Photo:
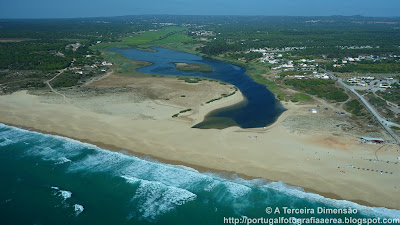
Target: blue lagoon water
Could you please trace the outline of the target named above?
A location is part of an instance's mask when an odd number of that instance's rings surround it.
[[[42,134],[0,124],[0,224],[94,224],[98,225],[105,224],[224,224],[224,218],[273,218],[279,216],[265,213],[267,207],[314,208],[320,207],[341,209],[350,207],[357,210],[357,215],[350,215],[354,218],[385,218],[400,217],[400,211],[381,208],[366,207],[347,201],[342,201],[325,198],[319,195],[305,192],[300,188],[289,186],[281,182],[270,182],[261,179],[245,180],[233,175],[198,172],[193,169],[182,166],[176,166],[109,151],[87,144],[62,137]],[[330,218],[345,219],[343,215],[315,214],[316,218]],[[310,217],[310,215],[290,215],[280,215],[287,219],[297,219]]]
[[[296,219],[315,217],[321,219],[343,219],[351,217],[357,219],[400,218],[400,211],[388,209],[362,206],[348,201],[328,199],[316,194],[304,192],[301,188],[289,186],[281,182],[270,182],[262,179],[246,180],[231,174],[219,174],[208,172],[200,172],[188,167],[164,164],[147,158],[140,158],[121,152],[108,151],[95,146],[63,137],[43,134],[5,125],[0,123],[0,224],[8,225],[21,224],[76,225],[158,224],[162,225],[233,224],[234,219],[242,221],[246,218],[262,218],[266,220],[281,217],[288,220],[284,224],[296,224]],[[212,124],[224,120],[230,120],[244,127],[256,127],[266,125],[274,121],[280,110],[276,105],[273,95],[264,87],[255,83],[246,75],[243,68],[221,62],[205,60],[197,56],[165,49],[155,48],[161,55],[137,50],[116,50],[127,56],[136,59],[155,62],[152,66],[141,68],[141,72],[187,76],[202,76],[216,79],[236,85],[246,97],[247,101],[239,105],[211,113]],[[266,207],[277,208],[312,209],[316,210],[320,207],[328,209],[338,209],[351,208],[357,211],[355,215],[309,214],[266,214]],[[208,74],[196,72],[187,73],[176,70],[172,62],[198,62],[210,65],[214,71]],[[223,121],[220,123],[226,126],[229,122]],[[283,224],[278,222],[268,224]]]
[[[275,96],[264,86],[255,82],[251,77],[246,74],[246,70],[241,67],[220,61],[204,59],[200,56],[183,52],[157,47],[152,47],[154,52],[141,50],[133,48],[127,49],[122,49],[112,48],[111,50],[122,54],[126,57],[132,59],[142,61],[152,62],[152,65],[143,67],[138,70],[139,72],[162,75],[187,76],[191,76],[209,78],[221,81],[235,85],[242,93],[247,100],[239,104],[216,110],[208,114],[203,122],[194,126],[197,128],[225,128],[231,126],[239,126],[243,128],[247,128],[264,127],[274,122],[277,118],[284,110],[278,101],[275,100]],[[208,65],[212,68],[213,72],[200,72],[198,71],[186,72],[176,69],[174,62],[195,63],[200,63]]]

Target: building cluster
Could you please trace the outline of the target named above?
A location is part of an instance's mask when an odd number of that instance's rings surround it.
[[[333,59],[334,64],[333,67],[341,67],[349,63],[360,62],[365,60],[369,60],[374,62],[382,60],[386,60],[387,58],[387,57],[371,55],[367,56],[349,57],[344,57],[344,58],[340,60],[338,59]],[[392,55],[391,57],[393,57]]]
[[[303,46],[301,47],[292,47],[276,48],[267,48],[269,47],[261,48],[257,48],[259,49],[253,48],[248,51],[253,52],[267,53],[269,52],[286,52],[296,50],[302,50],[308,48]]]
[[[336,46],[336,47],[344,50],[345,49],[369,49],[376,48],[380,48],[379,46],[375,46],[375,47],[367,45],[365,46]]]
[[[283,56],[283,55],[279,53],[280,54],[272,52],[271,53],[263,52],[263,56],[264,57],[260,58],[260,62],[263,62],[272,64],[276,64],[280,62],[280,59],[276,59],[278,58],[282,58]]]
[[[175,26],[178,24],[172,23],[152,23],[153,25],[168,26]]]
[[[83,45],[80,43],[76,43],[74,44],[68,44],[65,48],[65,49],[69,49],[70,48],[74,51],[75,51],[80,47]]]
[[[290,60],[286,60],[282,59],[282,54],[278,53],[263,53],[263,57],[258,60],[261,62],[268,63],[272,65],[275,65],[270,69],[275,70],[282,69],[285,71],[313,71],[317,69],[319,65],[318,63],[315,63],[315,60],[305,59],[301,59],[297,61]]]
[[[364,86],[362,87],[368,86],[374,79],[375,81],[375,77],[367,76],[369,77],[361,76],[356,76],[358,77],[354,77],[347,80],[348,83],[359,86]]]
[[[316,71],[315,71],[310,75],[305,74],[303,75],[288,75],[284,76],[287,78],[302,79],[327,79],[325,80],[330,79],[330,76],[326,73],[319,73]],[[279,78],[281,76],[275,76],[275,78]]]
[[[91,65],[79,66],[73,66],[68,69],[75,72],[75,74],[79,74],[81,75],[85,74],[86,71],[91,71],[98,68],[101,68],[101,72],[106,72],[107,70],[106,66],[107,67],[114,65],[110,62],[105,61],[101,62],[95,62],[95,63]],[[90,56],[91,55],[87,55],[86,57]]]
[[[192,31],[191,33],[197,36],[215,36],[216,34],[212,31],[202,30],[198,30],[200,31]]]
[[[282,53],[274,51],[278,49],[268,48],[263,48],[261,49],[251,49],[247,52],[255,52],[262,53],[263,56],[259,59],[260,62],[267,63],[273,65],[275,65],[270,69],[275,70],[282,69],[285,71],[312,71],[316,70],[319,65],[317,62],[316,64],[314,59],[301,59],[296,61],[283,59],[283,57]],[[279,49],[282,50],[288,49],[292,50],[298,47],[286,47],[288,48]],[[300,47],[298,49],[302,48],[304,47]]]
[[[347,82],[353,85],[365,87],[369,86],[369,85],[375,81],[377,81],[379,88],[383,88],[388,89],[386,88],[391,88],[391,84],[395,81],[393,77],[388,77],[384,79],[376,79],[375,77],[371,76],[357,76],[355,77],[354,77],[347,79]]]

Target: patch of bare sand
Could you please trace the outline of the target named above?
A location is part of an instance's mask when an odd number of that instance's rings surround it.
[[[231,98],[224,98],[212,104],[204,104],[209,100],[221,97],[222,94],[228,94],[234,92],[234,86],[230,85],[222,85],[217,82],[203,81],[193,84],[186,83],[183,81],[172,78],[136,77],[112,74],[90,82],[83,88],[68,88],[59,90],[60,93],[64,94],[72,105],[85,110],[108,115],[123,116],[132,119],[172,119],[172,115],[176,114],[185,109],[193,109],[189,112],[181,114],[174,120],[185,121],[191,123],[200,122],[208,112],[227,103],[227,105],[231,104],[232,99],[238,102],[242,98],[240,92],[235,96]],[[52,93],[47,92],[32,92],[39,96],[40,102],[51,104],[63,104],[62,99]]]
[[[183,108],[196,107],[200,114],[218,107],[239,102],[244,99],[239,92],[223,100],[200,106],[203,102],[220,95],[221,88],[228,92],[230,87],[211,82],[209,87],[207,83],[191,85],[172,79],[127,78],[110,76],[99,81],[98,85],[91,87],[97,91],[105,91],[106,98],[97,92],[90,97],[83,95],[82,102],[98,98],[98,102],[92,106],[79,106],[73,99],[72,103],[44,101],[43,97],[20,92],[5,96],[0,96],[0,121],[7,124],[33,128],[44,132],[57,134],[106,146],[111,146],[115,150],[125,149],[137,154],[149,155],[165,160],[187,165],[222,171],[228,171],[252,177],[259,177],[277,181],[278,180],[301,187],[341,199],[365,202],[373,205],[399,209],[400,195],[399,164],[396,164],[399,153],[399,146],[387,145],[370,145],[360,143],[355,134],[336,126],[339,123],[352,123],[339,116],[330,118],[328,114],[311,115],[307,108],[316,106],[298,105],[292,103],[284,104],[288,110],[272,125],[266,128],[250,129],[242,129],[235,127],[222,130],[203,130],[190,128],[193,123],[181,118],[173,119],[166,114],[165,118],[147,120],[130,118],[117,112],[125,103],[115,106],[116,115],[96,110],[95,106],[111,96],[118,96],[122,91],[117,88],[123,88],[127,92],[140,93],[137,101],[146,100],[158,101]],[[205,95],[191,98],[181,97],[182,94],[190,96],[196,88]],[[196,111],[189,115],[185,115],[195,120]],[[109,99],[104,105],[113,105],[113,99]],[[162,115],[161,108],[156,110]]]

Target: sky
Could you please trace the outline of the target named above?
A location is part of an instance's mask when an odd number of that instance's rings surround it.
[[[256,15],[279,16],[323,16],[340,15],[347,16],[356,15],[378,17],[400,17],[400,0],[113,0],[109,1],[103,0],[0,0],[0,18],[68,18],[114,16],[135,15],[154,14],[187,15]]]

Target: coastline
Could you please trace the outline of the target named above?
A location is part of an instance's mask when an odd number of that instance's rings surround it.
[[[393,182],[389,181],[388,175],[380,176],[373,174],[367,174],[360,176],[361,171],[356,171],[345,168],[346,174],[339,173],[337,166],[345,167],[347,162],[342,161],[353,157],[352,151],[360,147],[358,142],[348,137],[338,141],[347,141],[344,145],[332,145],[328,146],[320,142],[328,138],[332,142],[333,138],[319,135],[302,135],[288,131],[282,124],[287,118],[295,113],[290,107],[271,125],[265,129],[241,129],[237,127],[232,127],[222,130],[213,129],[209,130],[192,129],[189,125],[202,118],[213,109],[237,103],[243,100],[242,96],[238,94],[222,99],[184,116],[193,120],[177,119],[142,120],[130,119],[122,116],[106,115],[86,110],[72,105],[45,103],[39,102],[38,97],[23,93],[18,93],[12,95],[0,96],[0,117],[2,123],[19,127],[31,128],[42,133],[55,134],[88,143],[94,144],[102,148],[115,151],[127,150],[137,156],[148,156],[166,163],[185,165],[201,171],[213,171],[220,173],[236,174],[247,179],[258,178],[263,178],[269,181],[281,181],[289,185],[301,187],[308,191],[333,199],[345,199],[365,205],[399,209],[397,190],[392,189]],[[351,159],[358,164],[369,164],[364,160]],[[322,159],[323,163],[313,157],[314,151]],[[362,146],[362,148],[375,148],[375,146]],[[259,137],[255,140],[248,137]]]
[[[113,145],[107,144],[100,142],[93,142],[89,140],[85,139],[73,138],[59,134],[54,132],[50,132],[39,130],[31,127],[17,126],[12,124],[8,124],[2,123],[8,126],[19,128],[30,131],[37,132],[44,134],[58,136],[67,138],[78,141],[84,143],[90,144],[107,151],[111,151],[122,154],[128,156],[132,156],[144,159],[145,160],[154,160],[161,163],[166,164],[189,167],[201,173],[209,172],[217,174],[224,175],[224,178],[229,180],[231,175],[236,175],[241,178],[248,180],[259,179],[264,179],[268,182],[278,182],[281,180],[269,180],[262,177],[258,177],[250,176],[246,174],[234,171],[221,170],[202,166],[200,165],[192,164],[177,160],[171,160],[154,155],[149,155],[142,153],[129,150],[127,151],[119,147]],[[301,187],[305,192],[314,193],[326,198],[337,200],[348,200],[343,198],[338,195],[331,193],[322,192],[315,190],[311,188],[305,188]],[[366,201],[360,200],[352,200],[350,201],[360,205],[371,207],[385,207],[383,206],[378,206]],[[289,183],[285,183],[285,184],[296,187],[298,187]]]

